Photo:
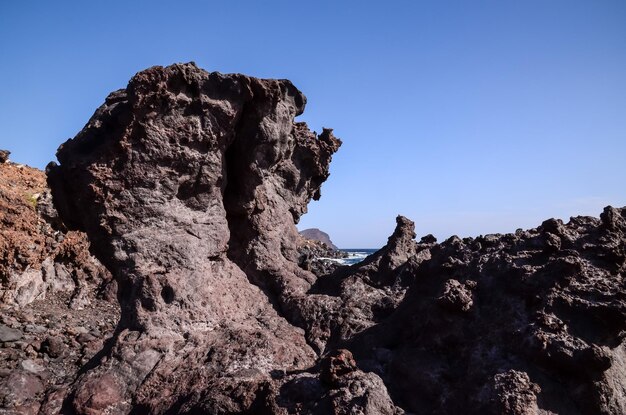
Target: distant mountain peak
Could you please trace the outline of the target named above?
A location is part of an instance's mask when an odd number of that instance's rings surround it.
[[[324,243],[334,250],[338,250],[338,247],[331,242],[330,236],[326,233],[317,228],[311,228],[300,231],[300,234],[304,237],[308,239],[316,240]]]

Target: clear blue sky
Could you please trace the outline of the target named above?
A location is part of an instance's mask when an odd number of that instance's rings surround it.
[[[0,2],[0,148],[11,149],[13,160],[42,168],[52,159],[59,144],[77,133],[110,91],[124,87],[131,75],[149,66],[191,61],[210,71],[240,72],[260,77],[289,78],[307,95],[309,104],[302,118],[315,130],[330,126],[345,143],[335,158],[321,200],[312,204],[300,227],[318,227],[330,233],[340,247],[379,247],[393,230],[397,213],[415,220],[418,235],[432,233],[440,238],[502,232],[538,225],[544,218],[599,213],[604,205],[626,206],[626,4],[623,0],[427,1],[105,1],[4,1]]]

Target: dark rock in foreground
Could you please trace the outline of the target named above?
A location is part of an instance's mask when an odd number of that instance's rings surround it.
[[[49,180],[62,225],[86,231],[95,255],[111,271],[119,286],[121,317],[114,333],[78,372],[69,370],[60,387],[43,382],[39,363],[25,358],[15,370],[3,374],[4,407],[18,413],[117,414],[164,413],[259,414],[431,414],[626,414],[626,285],[626,209],[606,208],[600,219],[576,216],[567,223],[550,219],[534,230],[464,239],[453,237],[440,244],[430,235],[416,242],[413,222],[401,216],[386,246],[359,264],[319,276],[299,266],[297,221],[328,175],[329,160],[340,144],[329,129],[316,136],[293,118],[304,110],[305,98],[290,82],[208,73],[190,64],[151,68],[136,75],[125,89],[111,94],[79,135],[58,149],[59,166],[50,168]],[[39,345],[40,352],[63,363],[74,346],[46,338]],[[76,332],[75,344],[93,342],[94,332]]]
[[[388,318],[348,339],[346,344],[362,367],[367,363],[385,381],[395,402],[407,410],[420,413],[501,413],[618,414],[626,411],[624,357],[624,339],[626,335],[626,294],[624,277],[626,254],[626,210],[607,207],[599,219],[588,217],[574,217],[566,224],[554,219],[546,221],[536,229],[504,235],[492,235],[462,239],[455,237],[429,248],[429,259],[415,265],[415,255],[406,264],[411,281],[403,300]]]

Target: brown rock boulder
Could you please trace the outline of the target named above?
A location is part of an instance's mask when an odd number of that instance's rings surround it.
[[[119,284],[122,318],[107,361],[90,370],[78,381],[71,405],[79,414],[101,409],[113,413],[129,413],[130,403],[148,413],[204,411],[211,413],[240,413],[258,406],[274,373],[302,370],[314,365],[317,356],[307,344],[302,330],[292,325],[276,311],[282,301],[305,293],[315,276],[297,267],[295,223],[328,175],[329,159],[340,143],[328,129],[317,137],[302,123],[294,123],[294,117],[304,110],[305,98],[290,82],[208,73],[191,64],[152,68],[137,74],[125,89],[111,94],[80,133],[58,150],[60,165],[51,169],[49,179],[59,211],[66,222],[87,232],[98,257],[110,268]],[[104,379],[114,379],[119,388],[99,388]],[[106,390],[119,392],[93,398],[91,391]]]

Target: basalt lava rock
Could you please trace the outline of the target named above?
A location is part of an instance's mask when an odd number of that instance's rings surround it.
[[[89,243],[84,233],[65,229],[56,225],[56,211],[53,207],[44,172],[22,165],[7,162],[0,164],[0,299],[2,306],[24,306],[51,293],[72,292],[71,307],[79,309],[89,304],[89,295],[106,289],[111,277],[107,270],[89,253]]]
[[[341,346],[354,335],[377,324],[393,313],[404,297],[411,279],[411,271],[420,263],[430,257],[429,248],[435,244],[419,243],[415,241],[414,223],[403,216],[398,216],[396,228],[385,246],[361,262],[350,267],[339,267],[332,274],[320,277],[312,286],[305,297],[298,303],[299,321],[307,330],[307,339],[318,351],[331,350]]]
[[[353,372],[357,370],[357,366],[351,353],[349,350],[340,349],[332,352],[325,357],[321,362],[320,377],[321,380],[331,385],[337,385],[342,377],[349,373]]]
[[[402,301],[388,318],[348,339],[342,346],[352,351],[361,368],[364,361],[379,361],[371,366],[384,380],[395,402],[405,409],[414,413],[601,414],[618,414],[626,412],[626,374],[624,367],[626,328],[626,295],[624,275],[626,268],[626,210],[607,207],[599,219],[588,217],[575,217],[565,224],[559,220],[548,220],[536,229],[504,235],[492,235],[462,239],[454,237],[429,249],[430,258],[411,270],[411,281]]]
[[[118,282],[122,316],[115,339],[99,361],[78,380],[64,407],[79,414],[145,412],[153,413],[176,412],[236,413],[268,411],[292,404],[300,408],[309,404],[277,399],[282,384],[297,383],[301,373],[316,366],[317,354],[307,343],[302,329],[290,323],[290,313],[282,313],[283,307],[305,295],[316,276],[297,266],[296,223],[311,198],[320,198],[320,186],[327,177],[330,159],[341,143],[327,129],[317,136],[302,123],[295,123],[293,118],[303,112],[306,99],[290,82],[204,72],[192,64],[155,67],[136,74],[126,89],[112,93],[77,137],[65,143],[58,151],[59,166],[50,167],[49,179],[56,203],[66,224],[85,230],[91,239],[93,251],[109,267]],[[354,380],[367,382],[354,397],[367,392],[376,376],[361,373]],[[325,388],[311,387],[313,401],[324,400]]]
[[[23,165],[8,162],[0,164],[0,414],[58,414],[59,405],[55,406],[53,396],[69,388],[82,366],[102,348],[102,341],[95,341],[87,345],[76,344],[71,328],[87,326],[101,337],[108,337],[119,315],[115,293],[115,285],[106,269],[89,251],[89,243],[85,234],[78,231],[68,231],[59,220],[51,200],[44,172]]]
[[[150,68],[134,76],[126,88],[112,93],[81,132],[57,151],[60,165],[49,167],[49,181],[62,224],[87,233],[94,253],[112,273],[118,283],[121,318],[114,335],[81,370],[67,395],[60,390],[48,392],[44,408],[58,408],[68,414],[184,413],[369,414],[435,413],[580,414],[620,414],[626,412],[626,328],[625,259],[626,210],[607,208],[599,219],[584,217],[546,221],[538,228],[513,234],[449,239],[438,245],[431,234],[416,242],[413,222],[400,215],[386,246],[359,264],[319,276],[300,267],[296,223],[310,200],[320,198],[320,187],[329,175],[329,162],[340,143],[327,128],[318,135],[293,119],[304,111],[305,97],[288,81],[209,73],[189,64]]]

